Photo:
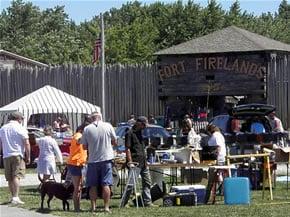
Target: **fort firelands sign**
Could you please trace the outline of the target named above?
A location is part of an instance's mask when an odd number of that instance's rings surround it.
[[[185,73],[193,72],[205,72],[222,70],[223,71],[227,71],[235,73],[247,74],[247,75],[256,77],[258,79],[262,79],[266,71],[266,67],[260,63],[256,63],[251,61],[247,59],[234,58],[222,57],[204,57],[200,58],[193,58],[193,62],[185,64],[185,61],[180,61],[167,65],[163,65],[159,71],[158,70],[159,77],[161,81],[168,78],[181,75]],[[187,69],[187,65],[193,65],[193,68]]]

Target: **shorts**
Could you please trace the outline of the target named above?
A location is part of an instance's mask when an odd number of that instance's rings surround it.
[[[113,183],[112,166],[112,162],[110,159],[109,161],[105,161],[93,163],[88,163],[87,174],[86,181],[86,185],[89,187],[100,186],[111,186]]]
[[[22,157],[18,155],[19,156],[13,156],[6,158],[3,159],[4,166],[5,172],[5,177],[7,181],[11,181],[13,180],[15,176],[19,178],[24,178],[25,172],[25,163]]]
[[[83,166],[68,165],[67,165],[69,173],[73,176],[82,176],[82,172]]]

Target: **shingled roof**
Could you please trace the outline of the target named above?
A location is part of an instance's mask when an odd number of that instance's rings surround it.
[[[27,63],[41,67],[48,67],[48,65],[34,60],[27,58],[23,56],[18,55],[14,53],[4,50],[0,49],[0,56],[1,54],[6,55],[12,57],[14,59],[21,60],[19,61],[27,62]]]
[[[197,38],[188,41],[172,47],[156,52],[155,55],[167,55],[182,54],[213,53],[236,52],[261,51],[272,50],[281,51],[285,51],[290,52],[290,45],[262,36],[234,26],[230,26],[221,30],[216,31],[207,35]]]

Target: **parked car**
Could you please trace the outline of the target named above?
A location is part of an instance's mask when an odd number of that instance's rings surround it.
[[[149,143],[150,141],[150,144],[159,148],[168,148],[173,144],[172,137],[168,131],[164,128],[158,125],[154,125],[150,124],[143,131],[143,136],[145,139],[145,143]],[[118,148],[116,149],[119,151],[125,150],[125,136],[126,132],[132,127],[129,125],[120,125],[116,130]]]
[[[274,111],[275,107],[271,105],[261,104],[247,104],[243,105],[237,106],[231,109],[227,115],[219,115],[214,117],[214,118],[208,122],[219,127],[225,138],[227,144],[231,144],[236,143],[246,145],[250,145],[253,149],[253,145],[261,142],[266,143],[278,143],[283,137],[287,135],[287,133],[278,133],[272,132],[271,126],[268,119],[267,115]],[[263,124],[265,132],[261,133],[251,133],[251,125],[254,120],[259,122]],[[241,128],[239,132],[233,132],[231,124],[234,119],[239,120]]]
[[[237,106],[230,110],[228,115],[219,115],[214,117],[209,123],[209,124],[213,124],[219,127],[224,134],[232,134],[231,123],[233,119],[238,119],[241,123],[242,127],[241,128],[241,132],[250,132],[250,126],[253,121],[254,118],[256,118],[264,125],[266,132],[271,132],[271,127],[268,120],[267,115],[274,111],[275,107],[271,105],[259,104],[247,104],[243,105]]]

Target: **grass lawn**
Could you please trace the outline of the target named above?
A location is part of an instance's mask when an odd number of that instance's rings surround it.
[[[273,191],[274,198],[273,202],[269,200],[269,191],[265,191],[265,199],[262,201],[262,191],[251,191],[251,205],[240,205],[236,206],[224,205],[223,198],[219,196],[215,205],[204,205],[189,207],[168,207],[146,208],[141,208],[137,209],[133,207],[120,209],[118,208],[120,200],[120,198],[112,198],[111,204],[113,213],[109,216],[124,216],[130,217],[139,216],[150,217],[148,216],[169,217],[190,216],[223,217],[227,216],[236,217],[245,216],[282,217],[286,217],[290,216],[289,212],[290,206],[290,201],[289,196],[287,199],[287,194],[290,196],[286,189],[286,184],[278,183],[276,187]],[[93,215],[89,212],[90,202],[87,200],[81,200],[81,207],[84,211],[79,213],[75,213],[72,211],[62,211],[62,202],[56,198],[51,201],[51,210],[45,209],[43,212],[62,217],[67,216],[73,217],[74,216],[89,216]],[[21,187],[20,197],[26,203],[22,207],[36,212],[40,212],[39,208],[40,206],[40,197],[36,187]],[[8,188],[0,188],[0,203],[2,204],[8,201],[10,196],[9,195]],[[108,216],[107,214],[101,212],[103,202],[99,199],[97,203],[100,207],[96,213],[93,213],[98,216]],[[162,206],[162,200],[160,199],[154,203]],[[73,210],[73,205],[71,200],[70,203],[70,209]],[[46,201],[45,206],[46,208]]]

